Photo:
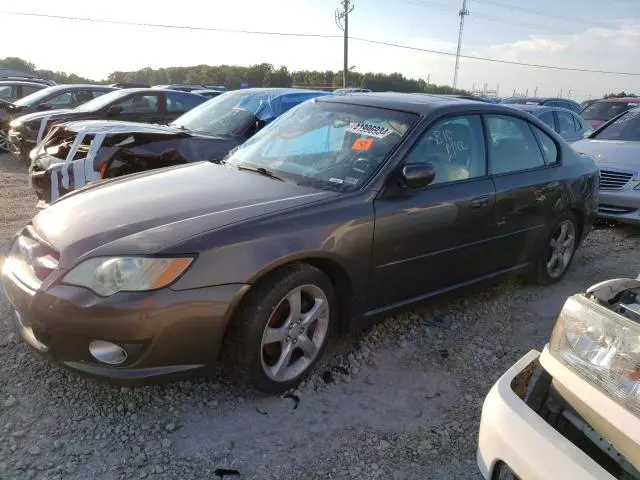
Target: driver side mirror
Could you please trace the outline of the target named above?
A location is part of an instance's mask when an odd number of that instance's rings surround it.
[[[435,178],[435,172],[431,164],[416,164],[412,165],[407,165],[402,168],[402,180],[405,186],[412,189],[420,188],[429,185]]]
[[[257,132],[259,131],[266,126],[266,122],[263,120],[257,120],[255,124],[255,131]]]
[[[117,105],[113,105],[108,108],[107,112],[107,116],[110,117],[117,117],[124,110],[122,106]]]

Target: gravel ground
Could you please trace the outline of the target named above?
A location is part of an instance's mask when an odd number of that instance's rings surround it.
[[[626,227],[609,227],[594,231],[579,251],[568,275],[558,286],[542,288],[518,280],[435,303],[426,308],[397,315],[362,333],[333,340],[317,372],[295,394],[299,400],[265,396],[232,386],[221,377],[132,389],[99,384],[52,365],[16,340],[6,302],[0,305],[0,478],[31,479],[211,479],[218,469],[237,470],[246,479],[348,478],[395,479],[479,479],[474,459],[482,400],[493,383],[511,364],[530,349],[544,346],[564,298],[598,281],[617,276],[637,276],[640,259],[636,230]],[[0,156],[0,249],[34,212],[35,198],[27,186],[26,167],[13,158]],[[443,326],[429,326],[435,321]]]

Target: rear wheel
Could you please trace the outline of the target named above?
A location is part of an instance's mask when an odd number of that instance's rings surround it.
[[[0,130],[0,153],[9,152],[8,138],[8,134],[6,130]]]
[[[271,393],[280,393],[294,387],[312,371],[326,346],[337,311],[335,293],[331,281],[323,272],[307,264],[294,264],[277,271],[268,276],[249,292],[231,324],[228,336],[231,367],[240,381],[249,383],[260,390]]]
[[[576,218],[572,213],[568,212],[562,215],[557,219],[548,236],[539,254],[536,264],[535,278],[538,283],[545,285],[553,284],[561,279],[566,273],[573,259],[578,241],[578,226]]]

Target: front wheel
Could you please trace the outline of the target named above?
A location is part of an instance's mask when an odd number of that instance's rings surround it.
[[[249,293],[232,321],[227,337],[230,366],[240,381],[249,383],[260,390],[271,393],[280,393],[294,387],[312,371],[326,346],[337,311],[335,292],[330,279],[321,271],[307,264],[294,264],[277,271],[258,283]]]
[[[536,264],[535,278],[538,283],[544,285],[549,285],[557,282],[565,275],[573,259],[578,242],[578,226],[576,218],[572,213],[568,212],[562,215],[557,219],[540,251]]]

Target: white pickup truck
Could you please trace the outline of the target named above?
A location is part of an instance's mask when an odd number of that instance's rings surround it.
[[[486,479],[499,480],[515,479],[528,480],[556,479],[569,480],[640,480],[640,276],[639,279],[613,279],[594,285],[583,294],[577,294],[568,298],[557,320],[551,339],[542,352],[531,351],[506,372],[491,389],[484,403],[479,434],[478,463],[481,472]]]

